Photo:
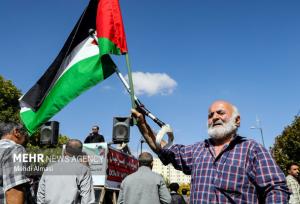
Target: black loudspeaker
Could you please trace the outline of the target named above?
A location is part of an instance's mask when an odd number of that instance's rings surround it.
[[[130,128],[131,118],[129,117],[114,117],[113,120],[113,132],[112,139],[114,144],[127,143],[129,142],[130,132]]]
[[[43,125],[42,126],[40,132],[41,135],[40,140],[40,144],[47,145],[54,145],[58,143],[59,126],[59,122],[55,121],[51,121],[47,122]]]

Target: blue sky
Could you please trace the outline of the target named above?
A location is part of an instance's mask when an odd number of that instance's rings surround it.
[[[241,123],[240,134],[261,142],[260,131],[250,129],[256,122],[256,117],[260,118],[267,148],[274,144],[274,138],[282,132],[283,128],[292,122],[294,117],[300,110],[299,78],[300,74],[300,2],[295,0],[285,1],[270,0],[238,1],[231,0],[223,1],[219,0],[161,1],[142,1],[134,0],[128,1],[120,0],[132,68],[134,72],[140,72],[141,76],[147,72],[150,77],[136,84],[141,92],[139,99],[159,118],[173,127],[175,136],[175,143],[190,144],[207,138],[206,123],[208,106],[216,99],[229,100],[239,108],[241,115]],[[30,89],[57,55],[88,1],[61,0],[43,1],[31,0],[25,1],[5,0],[0,2],[0,22],[1,26],[0,39],[0,74],[9,79],[24,93]],[[107,141],[112,139],[112,117],[117,116],[126,116],[130,114],[130,98],[115,74],[108,79],[87,91],[57,114],[53,119],[60,121],[60,133],[83,140],[89,132],[93,124],[98,124]],[[140,136],[136,127],[132,127],[130,146],[133,152],[137,151]],[[126,75],[125,56],[114,58],[121,71]],[[156,125],[151,123],[154,129],[158,129]]]

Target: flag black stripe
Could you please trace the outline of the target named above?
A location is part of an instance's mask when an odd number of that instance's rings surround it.
[[[90,29],[96,29],[96,19],[98,0],[90,0],[89,4],[79,19],[68,38],[63,47],[56,58],[43,75],[37,82],[21,99],[21,103],[24,103],[35,111],[39,108],[45,98],[61,74],[62,74],[66,67],[60,67],[63,61],[72,51],[78,44],[88,37]]]

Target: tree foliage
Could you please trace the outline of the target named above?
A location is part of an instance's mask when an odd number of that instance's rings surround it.
[[[0,121],[6,122],[9,121],[19,121],[19,113],[20,109],[18,100],[21,95],[21,92],[13,85],[12,81],[8,80],[5,80],[3,76],[0,75]]]
[[[4,77],[0,75],[0,121],[5,122],[11,121],[14,122],[20,122],[19,111],[20,113],[20,108],[18,99],[19,99],[21,95],[21,91],[12,83],[12,81],[4,79]],[[54,155],[56,156],[61,155],[62,149],[62,145],[67,143],[66,142],[68,141],[69,137],[61,135],[59,135],[58,142],[58,144],[54,146],[45,146],[41,147],[40,144],[40,131],[38,131],[32,135],[29,139],[29,144],[28,142],[26,150],[27,148],[28,153],[35,153],[42,152],[46,154],[47,155]]]
[[[288,163],[293,162],[300,163],[300,117],[296,116],[292,124],[284,128],[282,134],[276,137],[274,146],[270,149],[277,163],[286,174],[286,166]]]
[[[26,152],[30,154],[43,154],[45,158],[49,158],[51,157],[60,158],[58,157],[62,155],[62,146],[67,143],[67,142],[69,139],[69,137],[60,134],[58,138],[58,144],[50,146],[49,145],[41,146],[40,143],[40,135],[41,134],[37,133],[30,137],[30,140],[28,145],[27,143]],[[44,162],[36,162],[31,165],[34,166],[46,167],[49,161],[48,160],[44,160]]]

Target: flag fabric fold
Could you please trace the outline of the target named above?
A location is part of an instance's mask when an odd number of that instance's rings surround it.
[[[110,76],[114,71],[116,66],[108,54],[123,54],[127,52],[127,48],[125,34],[118,0],[91,0],[89,4],[79,19],[61,50],[56,58],[43,75],[29,91],[20,98],[20,103],[21,109],[20,113],[21,119],[30,134],[34,133],[40,126],[51,118],[70,102],[82,93]],[[95,37],[92,33],[91,30],[95,30]]]

